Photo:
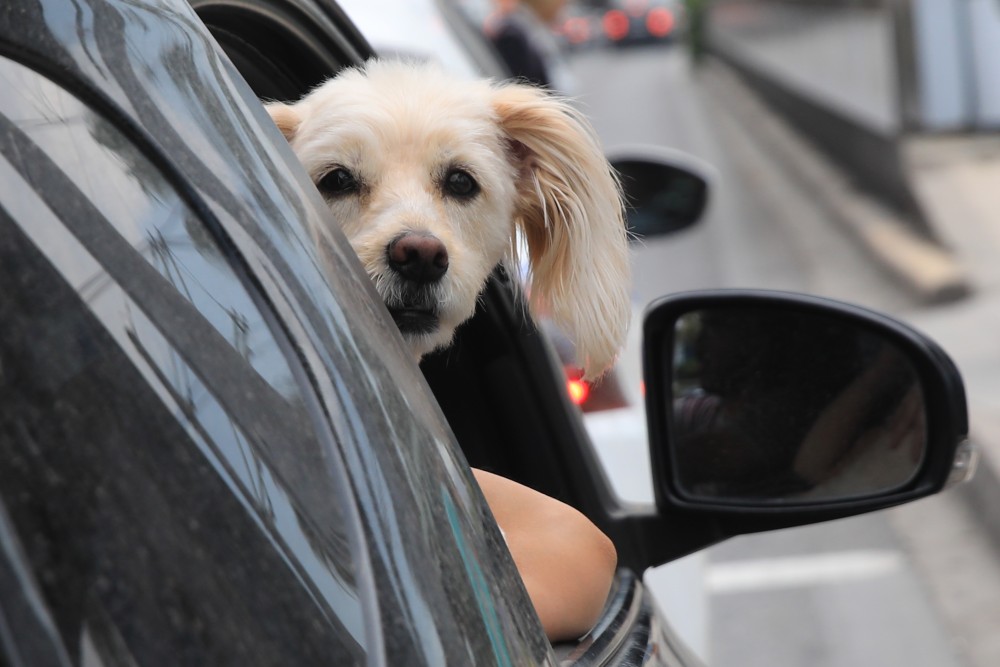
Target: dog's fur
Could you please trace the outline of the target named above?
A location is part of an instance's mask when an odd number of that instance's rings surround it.
[[[587,377],[594,378],[611,365],[623,342],[630,316],[628,247],[619,185],[588,122],[564,100],[532,86],[455,79],[432,66],[373,60],[361,68],[345,70],[294,104],[268,103],[267,110],[324,196],[416,356],[450,344],[455,328],[473,314],[477,298],[493,268],[503,261],[516,268],[519,257],[515,229],[520,229],[527,244],[530,307],[551,317],[573,340]]]

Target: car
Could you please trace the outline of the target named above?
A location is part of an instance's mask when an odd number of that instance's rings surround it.
[[[672,43],[682,34],[685,23],[685,11],[682,3],[674,0],[597,0],[589,3],[598,17],[606,43],[615,46],[625,46]]]
[[[498,270],[454,346],[417,367],[344,236],[335,231],[318,242],[308,230],[337,223],[261,106],[260,99],[292,99],[337,70],[373,55],[367,41],[336,5],[305,0],[90,0],[44,0],[0,9],[0,255],[0,450],[5,465],[0,470],[0,664],[233,665],[699,665],[661,614],[639,578],[644,570],[738,534],[808,523],[877,510],[938,492],[972,469],[963,387],[954,365],[931,340],[886,316],[811,297],[758,292],[676,295],[652,306],[645,319],[646,397],[656,502],[645,507],[621,503],[612,493],[564,389],[558,362],[526,313],[509,277]],[[503,474],[580,508],[615,541],[621,565],[600,622],[581,640],[553,646],[546,640],[502,536],[471,474],[470,463]],[[832,387],[830,395],[793,411],[803,435],[802,457],[777,457],[762,438],[754,470],[768,457],[784,462],[769,478],[748,480],[730,465],[715,468],[690,448],[697,437],[711,460],[732,463],[725,431],[686,418],[690,402],[717,391],[710,374],[765,377],[787,346],[771,343],[795,332],[802,359],[837,354],[836,373],[812,363],[807,385]],[[740,395],[743,414],[780,437],[786,456],[790,433],[761,391],[756,406]],[[728,336],[724,350],[752,339],[757,355],[727,355],[728,369],[702,353]],[[849,437],[807,428],[809,413],[856,426]],[[772,373],[775,387],[794,396],[803,380]],[[844,375],[870,358],[887,373]],[[879,398],[855,409],[857,391]],[[891,477],[871,475],[890,461]]]

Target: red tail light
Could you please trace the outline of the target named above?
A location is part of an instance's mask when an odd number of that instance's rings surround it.
[[[586,401],[590,391],[590,385],[582,379],[575,379],[569,378],[567,381],[567,391],[572,402],[576,405],[581,405]]]
[[[607,36],[612,40],[617,41],[625,37],[628,32],[629,26],[629,19],[624,12],[617,10],[611,10],[606,13],[602,20],[602,26]]]
[[[656,37],[665,37],[671,33],[675,24],[675,20],[673,15],[667,8],[655,8],[650,11],[646,18],[646,26],[649,33]]]

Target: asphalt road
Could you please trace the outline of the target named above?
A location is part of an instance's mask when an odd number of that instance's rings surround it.
[[[985,600],[984,591],[1000,591],[997,560],[961,504],[947,494],[906,507],[829,524],[734,539],[711,549],[693,571],[700,571],[707,602],[707,635],[695,625],[690,639],[713,667],[857,667],[983,667],[996,664],[997,648],[989,627],[982,627],[983,609],[995,614],[998,606]],[[714,166],[713,199],[707,218],[696,228],[665,239],[649,241],[634,251],[634,298],[638,310],[661,294],[690,289],[725,287],[760,287],[814,293],[872,307],[894,314],[919,313],[922,307],[796,187],[744,124],[727,109],[703,74],[694,74],[678,49],[590,52],[573,58],[578,98],[609,149],[639,143],[663,145],[688,152]],[[642,456],[632,456],[636,469],[612,471],[612,479],[642,479]],[[682,609],[667,610],[674,624],[685,625]],[[702,615],[696,589],[691,591],[692,615]],[[635,358],[625,358],[622,365],[635,371]],[[621,433],[628,429],[619,424],[609,430]]]
[[[707,219],[690,231],[661,240],[650,240],[634,254],[636,302],[645,303],[666,291],[719,287],[758,287],[806,291],[895,311],[913,307],[908,293],[896,285],[807,198],[755,142],[751,132],[739,124],[704,87],[678,50],[593,51],[575,59],[580,104],[595,124],[609,152],[620,146],[651,143],[679,149],[709,163],[716,170],[713,198]]]

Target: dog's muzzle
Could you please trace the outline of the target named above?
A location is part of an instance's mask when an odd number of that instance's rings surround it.
[[[436,237],[427,233],[406,232],[393,239],[386,248],[387,261],[389,268],[406,280],[421,285],[434,283],[440,280],[448,270],[449,260],[446,246]]]
[[[437,330],[439,323],[436,307],[436,301],[433,297],[434,285],[440,281],[447,271],[449,260],[446,247],[437,237],[426,233],[406,232],[393,239],[386,247],[386,258],[389,268],[401,283],[398,298],[386,303],[396,324],[403,334],[429,334]]]

